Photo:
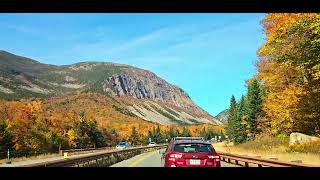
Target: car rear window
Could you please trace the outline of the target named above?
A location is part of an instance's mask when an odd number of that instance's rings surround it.
[[[174,145],[173,150],[177,152],[186,153],[214,153],[214,151],[213,147],[209,144],[203,144],[185,143],[183,144],[178,144]]]

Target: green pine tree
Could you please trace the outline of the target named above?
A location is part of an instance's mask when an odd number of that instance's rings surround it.
[[[257,126],[257,119],[261,114],[262,116],[262,94],[259,82],[257,79],[253,79],[252,83],[248,86],[247,103],[247,109],[246,107],[247,112],[246,112],[248,119],[249,131],[248,135],[248,139],[250,140],[254,139],[255,135],[258,133]]]
[[[8,148],[11,152],[13,150],[14,146],[13,142],[13,138],[12,134],[8,131],[8,126],[6,122],[4,121],[0,121],[0,152],[6,152],[8,151]],[[4,158],[6,154],[5,153],[3,154],[0,154],[0,158],[3,158]],[[2,157],[1,155],[2,155],[4,156]]]
[[[235,130],[234,129],[234,122],[236,115],[236,108],[237,104],[234,96],[232,95],[230,102],[229,112],[228,121],[227,134],[229,139],[233,141],[234,137]]]
[[[132,145],[137,145],[139,142],[139,135],[137,131],[136,132],[136,127],[134,126],[133,125],[131,133],[130,138],[129,138]]]
[[[163,136],[162,136],[160,127],[158,124],[156,129],[154,129],[154,140],[156,143],[160,143],[164,142]]]
[[[174,128],[173,127],[169,127],[171,128],[167,131],[167,139],[170,141],[173,137],[177,137],[178,135]]]
[[[222,130],[220,132],[222,142],[223,141],[225,140],[225,136]]]
[[[238,105],[237,106],[236,111],[236,115],[233,126],[234,126],[234,131],[235,129],[234,136],[234,143],[237,144],[243,143],[246,139],[246,131],[245,127],[242,123],[242,119],[245,114],[245,100],[244,96],[242,96],[240,101]]]
[[[151,141],[152,141],[154,137],[153,136],[152,130],[151,132],[149,129],[147,136],[147,137],[145,141],[146,145],[147,144],[149,143],[149,139],[151,139]]]

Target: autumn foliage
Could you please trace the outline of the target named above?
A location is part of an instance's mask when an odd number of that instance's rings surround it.
[[[261,134],[282,137],[288,136],[293,132],[297,132],[319,136],[320,134],[320,15],[312,13],[292,14],[284,13],[280,14],[267,14],[262,21],[262,23],[266,37],[264,43],[257,53],[259,57],[256,66],[258,71],[256,75],[247,81],[248,91],[242,98],[238,104],[234,99],[230,102],[229,115],[228,134],[233,142],[237,144],[254,139],[247,136],[250,134]],[[254,88],[256,93],[252,93]]]
[[[145,144],[148,143],[148,132],[159,127],[158,134],[152,137],[158,139],[158,143],[165,142],[165,138],[171,138],[168,134],[171,129],[179,133],[176,135],[182,135],[185,127],[193,135],[198,135],[197,132],[202,128],[220,133],[223,128],[210,125],[197,125],[184,127],[159,125],[146,121],[129,112],[122,100],[93,93],[82,93],[84,94],[73,95],[65,97],[55,97],[48,99],[9,101],[0,100],[0,152],[4,155],[9,148],[13,156],[27,156],[51,152],[57,152],[61,149],[82,148],[89,148],[109,146],[115,146],[120,140],[126,140],[135,145]]]
[[[257,64],[258,72],[256,76],[261,79],[268,92],[264,100],[263,107],[264,112],[266,113],[264,117],[260,118],[260,122],[265,124],[266,130],[270,130],[272,134],[277,135],[281,134],[288,135],[292,132],[296,131],[308,134],[316,135],[320,135],[320,54],[320,15],[313,13],[305,13],[301,14],[268,14],[262,22],[266,36],[266,40],[262,47],[259,49],[258,54],[260,58]]]

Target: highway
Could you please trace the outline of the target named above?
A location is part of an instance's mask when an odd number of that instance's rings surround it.
[[[24,161],[14,162],[11,164],[0,164],[0,167],[19,167],[23,166],[36,167],[55,167],[60,166],[64,167],[73,166],[91,165],[96,166],[109,166],[111,163],[129,156],[135,154],[146,152],[135,156],[112,165],[111,167],[162,167],[161,159],[161,155],[159,154],[159,150],[154,150],[157,149],[166,147],[166,145],[159,145],[153,147],[147,146],[139,147],[135,147],[123,150],[107,149],[104,148],[104,150],[99,149],[87,151],[82,150],[78,152],[82,154],[70,154],[66,160],[62,155],[57,155],[57,157],[33,159],[26,160]],[[289,162],[270,159],[263,159],[263,158],[219,152],[221,159],[221,167],[243,167],[241,166],[250,167],[320,167],[315,165],[305,164],[297,162]],[[106,161],[98,161],[105,159],[108,158],[110,159]],[[109,157],[113,154],[118,154],[115,156]],[[77,151],[71,151],[69,152],[77,153]]]
[[[159,154],[159,150],[155,151],[154,151],[141,154],[115,164],[110,167],[162,167],[161,162],[161,155]],[[37,163],[42,162],[57,160],[64,159],[62,158],[64,157],[60,156],[59,157],[55,157],[43,159],[28,160],[26,161],[16,162],[12,164],[0,164],[0,167],[17,167],[25,165]],[[221,162],[221,166],[224,167],[237,167],[236,165],[230,164],[223,162]],[[68,157],[82,157],[87,155],[89,154],[81,154],[79,155],[73,155]],[[92,154],[97,154],[95,153],[89,153]],[[102,152],[97,152],[100,153]]]
[[[155,151],[154,151],[141,154],[126,160],[122,161],[111,166],[112,167],[162,167],[161,164],[161,155],[159,154],[159,150]],[[223,162],[221,162],[221,166],[224,167],[237,167],[236,165],[230,164]]]

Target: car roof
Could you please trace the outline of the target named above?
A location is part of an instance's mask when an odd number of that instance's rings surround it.
[[[176,140],[172,143],[175,144],[183,144],[187,143],[194,144],[211,144],[211,143],[206,141],[200,140]]]

